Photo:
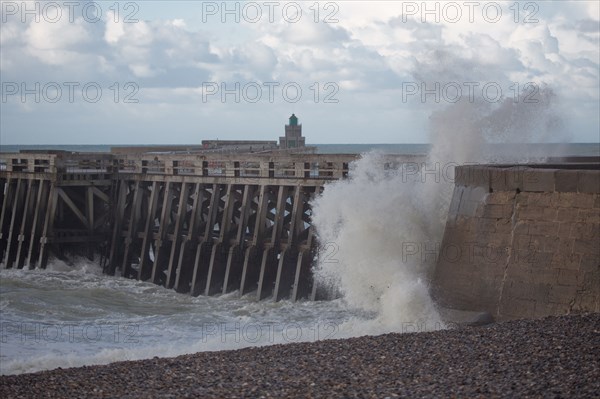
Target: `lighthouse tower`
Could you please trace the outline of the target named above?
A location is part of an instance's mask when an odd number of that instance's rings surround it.
[[[285,126],[285,136],[280,136],[280,148],[282,149],[304,147],[305,145],[305,137],[302,136],[302,125],[298,123],[298,119],[293,113],[289,119],[289,124]]]

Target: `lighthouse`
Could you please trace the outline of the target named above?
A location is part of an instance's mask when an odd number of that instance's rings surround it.
[[[302,125],[298,123],[298,117],[293,113],[289,118],[289,124],[285,125],[285,136],[280,136],[280,148],[283,149],[303,147],[305,146],[305,137],[302,136]]]

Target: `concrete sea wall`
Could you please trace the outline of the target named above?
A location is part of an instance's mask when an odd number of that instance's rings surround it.
[[[600,169],[598,163],[568,164],[553,165],[509,166],[461,166],[456,169],[455,187],[432,286],[433,295],[442,307],[472,311],[487,311],[497,320],[540,317],[577,312],[600,311]]]

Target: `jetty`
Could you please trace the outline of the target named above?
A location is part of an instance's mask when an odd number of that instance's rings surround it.
[[[5,268],[45,268],[50,254],[59,258],[69,255],[99,256],[105,273],[148,281],[192,295],[212,295],[238,291],[242,295],[255,291],[258,301],[265,298],[284,299],[315,298],[318,290],[312,281],[311,266],[319,251],[312,226],[310,201],[323,190],[325,183],[347,177],[350,163],[360,156],[355,154],[313,154],[304,152],[270,151],[255,153],[201,151],[168,151],[155,147],[126,151],[120,147],[110,153],[76,153],[60,151],[0,153],[0,258]],[[390,155],[386,167],[398,167],[398,156]]]

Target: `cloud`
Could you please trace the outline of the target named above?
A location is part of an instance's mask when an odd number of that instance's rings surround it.
[[[541,2],[535,15],[537,23],[526,24],[522,21],[528,11],[522,9],[516,24],[509,3],[503,4],[503,18],[495,24],[479,18],[472,23],[464,19],[456,23],[423,23],[418,16],[403,17],[401,2],[333,2],[333,8],[325,9],[321,2],[316,24],[313,3],[301,3],[304,17],[296,23],[277,20],[271,24],[266,17],[257,23],[222,23],[215,17],[209,24],[198,25],[198,16],[192,12],[179,15],[162,12],[166,6],[160,2],[149,2],[143,6],[155,12],[140,17],[137,23],[116,22],[111,11],[105,12],[101,23],[89,23],[78,15],[71,24],[66,17],[57,23],[21,23],[18,15],[2,24],[0,68],[4,81],[101,82],[110,99],[110,84],[134,82],[139,86],[138,96],[142,103],[137,108],[100,102],[92,107],[75,108],[67,104],[54,104],[48,116],[58,126],[74,112],[85,112],[91,122],[100,114],[120,113],[123,122],[129,114],[136,122],[132,129],[144,130],[151,127],[137,119],[142,115],[158,115],[192,126],[202,122],[197,118],[227,119],[227,130],[237,137],[246,129],[237,121],[259,112],[296,112],[314,117],[313,126],[327,126],[320,141],[361,141],[365,130],[373,131],[373,140],[382,141],[397,137],[410,141],[423,141],[428,112],[440,104],[402,101],[403,84],[410,82],[499,82],[504,90],[504,98],[512,97],[511,84],[518,88],[514,95],[522,95],[524,85],[532,81],[540,87],[548,85],[561,105],[561,113],[580,116],[586,128],[576,127],[583,137],[596,139],[598,127],[593,113],[599,111],[599,10],[595,2]],[[304,96],[297,104],[278,100],[272,104],[203,103],[201,86],[205,82],[241,83],[266,81],[296,82],[304,88]],[[330,82],[337,84],[336,105],[323,105],[323,85]],[[13,117],[10,124],[2,122],[3,135],[18,141],[22,134]],[[43,108],[42,104],[30,103],[18,106],[9,110],[17,115],[25,109],[34,114]],[[335,133],[335,118],[344,118],[344,134]],[[263,131],[268,126],[257,117],[258,130]],[[398,126],[409,126],[410,132],[399,132]],[[314,98],[316,86],[320,91],[317,103]],[[338,22],[323,22],[328,15]],[[167,13],[169,19],[155,17]],[[38,134],[32,126],[30,134]]]

